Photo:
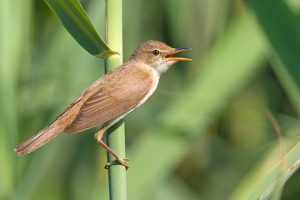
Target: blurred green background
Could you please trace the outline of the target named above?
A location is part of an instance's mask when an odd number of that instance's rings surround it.
[[[194,50],[185,55],[194,59],[189,63],[177,63],[163,76],[156,92],[149,101],[126,118],[126,130],[127,154],[130,159],[130,168],[128,172],[128,200],[178,200],[185,199],[190,200],[203,199],[207,200],[272,198],[277,199],[299,199],[300,173],[296,171],[300,163],[300,150],[299,146],[300,126],[299,120],[300,110],[300,0],[249,0],[245,1],[235,0],[123,0],[124,60],[128,58],[138,44],[149,39],[161,40],[174,47],[190,47]],[[39,0],[14,1],[0,0],[0,199],[30,200],[35,199],[70,199],[74,200],[91,199],[108,199],[107,172],[104,168],[107,153],[92,139],[95,129],[71,136],[63,134],[39,150],[19,159],[12,150],[16,145],[51,122],[86,87],[103,74],[105,62],[90,55],[78,45],[50,11],[44,2]],[[99,33],[104,37],[105,0],[84,0],[83,4]],[[271,111],[281,129],[277,134],[266,112]],[[283,189],[273,181],[286,182]],[[269,194],[274,187],[276,195]],[[284,157],[289,152],[289,158]]]

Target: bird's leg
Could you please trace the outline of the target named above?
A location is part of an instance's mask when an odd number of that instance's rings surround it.
[[[107,130],[113,125],[109,125],[109,124],[103,127],[97,132],[94,135],[95,138],[98,144],[99,144],[103,147],[104,147],[106,151],[110,153],[116,160],[113,161],[106,164],[105,168],[107,169],[108,167],[112,165],[119,164],[123,165],[126,169],[126,171],[129,167],[127,162],[125,162],[129,160],[126,158],[123,159],[118,155],[108,146],[102,141],[103,136],[106,130]]]

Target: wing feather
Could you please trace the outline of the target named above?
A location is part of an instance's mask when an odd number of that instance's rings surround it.
[[[87,89],[87,92],[92,94],[87,94],[88,97],[81,107],[77,116],[73,122],[65,129],[65,132],[72,133],[78,132],[103,124],[116,118],[128,112],[137,106],[142,99],[147,95],[151,88],[153,84],[153,79],[149,72],[138,68],[132,68],[124,67],[118,70],[111,72],[113,73],[108,74],[100,81],[96,84],[93,84],[91,89]],[[121,73],[124,76],[120,77]]]

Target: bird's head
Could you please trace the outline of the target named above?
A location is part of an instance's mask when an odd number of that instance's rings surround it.
[[[159,72],[159,74],[166,72],[171,65],[178,61],[191,61],[192,59],[180,57],[173,57],[173,55],[183,51],[192,50],[189,48],[173,48],[162,42],[153,40],[149,40],[138,46],[138,47],[134,52],[130,58],[130,60],[138,61],[150,66],[155,69]]]

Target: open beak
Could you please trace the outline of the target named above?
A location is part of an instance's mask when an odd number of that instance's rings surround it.
[[[176,48],[175,51],[173,51],[165,55],[165,58],[170,61],[191,61],[193,60],[189,58],[177,57],[173,57],[173,55],[178,53],[181,52],[187,51],[189,50],[193,50],[190,48]]]

